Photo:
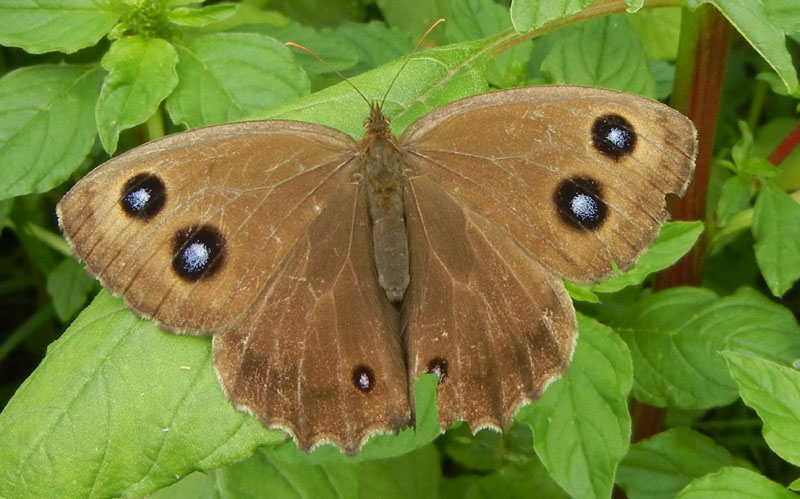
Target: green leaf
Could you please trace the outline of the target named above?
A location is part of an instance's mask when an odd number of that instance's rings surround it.
[[[307,48],[332,67],[340,71],[345,71],[359,64],[359,52],[354,44],[344,38],[332,36],[334,30],[325,30],[321,32],[294,22],[290,22],[282,26],[272,26],[265,24],[243,26],[239,31],[259,33],[270,36],[283,42],[293,42]],[[293,56],[309,75],[316,75],[330,73],[330,69],[305,52],[297,49],[289,50]]]
[[[596,0],[513,0],[510,9],[512,22],[515,30],[519,33],[525,33],[541,27],[547,22],[577,13],[594,2]]]
[[[208,471],[250,455],[258,445],[273,445],[286,437],[282,432],[266,431],[256,419],[235,410],[222,393],[213,373],[209,338],[182,336],[163,333],[150,321],[135,318],[118,299],[113,299],[104,290],[59,339],[49,347],[47,357],[12,398],[0,416],[0,434],[14,436],[14,445],[0,446],[0,497],[48,497],[57,492],[59,497],[116,496],[140,496],[149,494],[196,470]]]
[[[179,25],[197,27],[203,27],[215,22],[218,22],[227,19],[235,14],[238,7],[236,4],[218,4],[206,6],[201,8],[185,8],[181,7],[168,11],[168,20]]]
[[[161,0],[165,6],[170,7],[174,7],[184,5],[195,4],[199,3],[198,0]]]
[[[564,284],[571,298],[574,300],[582,301],[592,303],[600,303],[600,298],[592,291],[591,286],[579,285],[565,281]]]
[[[695,479],[717,471],[726,466],[750,467],[749,463],[732,455],[728,450],[706,436],[686,427],[678,427],[658,434],[644,441],[632,445],[628,454],[620,465],[617,476],[617,481],[631,499],[645,498],[652,499],[669,499],[674,497],[682,488]]]
[[[421,449],[393,458],[362,463],[358,470],[360,484],[359,497],[390,499],[421,498],[437,498],[439,485],[441,478],[441,465],[438,453],[433,445],[427,445]],[[436,384],[437,378],[431,379]]]
[[[410,34],[413,40],[419,40],[428,29],[438,20],[445,17],[447,12],[447,6],[450,0],[405,0],[401,2],[394,0],[377,0],[377,4],[384,18],[389,25],[397,27]],[[431,32],[427,40],[433,45],[441,45],[445,42],[444,30],[440,28]]]
[[[781,78],[789,93],[794,94],[800,92],[796,70],[793,65],[791,55],[787,49],[784,31],[779,25],[774,24],[765,7],[765,2],[759,1],[724,0],[688,0],[689,8],[695,8],[699,5],[706,3],[711,4],[720,11]]]
[[[674,64],[662,60],[652,59],[649,62],[649,69],[655,80],[655,98],[658,100],[665,100],[671,95],[675,80],[675,68]]]
[[[650,71],[647,57],[641,43],[624,15],[613,15],[607,17],[591,19],[578,25],[568,27],[554,33],[556,40],[550,52],[542,63],[542,71],[552,83],[593,86],[640,94],[651,97],[655,97],[655,80]]]
[[[517,420],[530,424],[534,433],[534,448],[553,478],[564,490],[574,497],[610,497],[617,465],[628,449],[631,425],[627,402],[632,380],[632,371],[629,354],[624,344],[611,329],[579,314],[578,319],[580,335],[573,361],[564,378],[552,384],[538,401],[519,412]]]
[[[752,231],[756,242],[754,247],[757,263],[773,295],[781,297],[800,277],[800,205],[792,197],[768,183],[764,183],[757,197],[754,209]]]
[[[447,40],[451,42],[458,42],[485,38],[511,28],[511,24],[508,10],[500,5],[490,0],[458,0],[450,3],[445,30]],[[532,42],[528,40],[502,52],[490,61],[487,68],[487,75],[490,84],[500,88],[519,86],[525,82],[526,74],[526,66],[530,57]]]
[[[440,435],[441,431],[437,415],[436,400],[436,389],[438,385],[438,378],[430,373],[422,376],[415,382],[415,406],[416,428],[409,427],[400,431],[398,435],[380,434],[370,438],[359,453],[352,457],[344,455],[339,449],[329,445],[323,445],[315,449],[310,455],[298,449],[294,442],[288,441],[275,450],[275,456],[287,462],[294,463],[311,463],[316,464],[365,461],[395,457],[423,447]]]
[[[111,0],[4,0],[0,6],[0,45],[19,47],[30,53],[41,53],[55,51],[70,53],[95,44],[118,22],[120,16]]]
[[[383,109],[392,118],[393,132],[398,134],[419,117],[435,108],[458,99],[486,91],[485,69],[486,57],[499,44],[497,40],[488,42],[484,40],[479,42],[467,42],[419,52],[407,65],[392,87]],[[347,84],[343,82],[257,116],[261,119],[290,119],[306,121],[327,125],[359,138],[364,134],[363,121],[368,112],[367,103]],[[382,100],[390,82],[394,79],[404,61],[399,60],[353,78],[351,82],[370,100]]]
[[[357,21],[365,18],[365,3],[351,0],[326,0],[322,2],[315,0],[269,0],[269,8],[283,13],[288,17],[302,22],[313,27],[333,26],[350,21]]]
[[[292,58],[288,49],[281,43],[271,38],[251,33],[216,33],[191,39],[186,46],[178,47],[179,61],[176,69],[179,79],[177,86],[167,99],[167,107],[174,122],[186,124],[190,128],[239,120],[254,114],[294,100],[310,91],[308,79]]]
[[[66,257],[47,277],[47,290],[52,299],[56,313],[62,322],[66,322],[72,319],[82,308],[92,291],[96,291],[96,282],[73,257]]]
[[[384,499],[415,497],[436,497],[440,476],[439,456],[434,447],[429,445],[421,449],[395,458],[362,463],[353,462],[316,464],[302,463],[287,463],[278,459],[268,451],[259,451],[251,458],[205,475],[196,473],[187,477],[176,484],[153,495],[153,499],[166,498],[237,497],[261,497],[267,489],[270,497],[314,499],[324,497],[348,498],[369,497],[380,497]]]
[[[462,473],[443,482],[440,492],[440,497],[488,498],[501,497],[505,499],[527,499],[539,497],[550,499],[558,499],[570,497],[554,482],[541,462],[535,456],[522,461],[510,463],[489,474],[484,475],[466,474]]]
[[[513,462],[533,456],[532,433],[529,425],[513,422],[502,434],[490,428],[482,430],[473,435],[466,424],[457,425],[448,430],[443,440],[445,453],[455,464],[464,468],[481,472],[493,472],[508,462]]]
[[[725,226],[733,216],[742,211],[749,208],[751,191],[750,181],[742,175],[736,175],[727,179],[723,184],[717,206],[717,222],[719,227]]]
[[[663,291],[641,300],[618,317],[613,326],[631,350],[634,369],[634,397],[650,405],[675,407],[688,409],[707,408],[732,403],[738,396],[736,387],[719,352],[726,349],[761,356],[781,362],[788,362],[800,356],[800,329],[791,312],[769,300],[759,293],[744,287],[731,296],[720,298],[709,289],[683,287]]]
[[[313,464],[303,463],[287,463],[275,458],[269,451],[259,450],[249,459],[206,474],[194,473],[179,482],[152,495],[152,499],[162,499],[240,497],[262,497],[267,489],[270,497],[308,499],[324,497],[345,498],[358,498],[358,467],[352,464],[340,463]]]
[[[677,56],[682,12],[680,7],[667,7],[665,8],[643,9],[635,14],[626,16],[629,22],[641,41],[645,51],[650,59],[675,60]]]
[[[778,25],[788,34],[800,32],[800,8],[795,0],[766,0],[763,2],[766,11],[771,23]]]
[[[744,403],[755,410],[763,421],[763,435],[770,448],[782,458],[796,466],[800,465],[800,372],[796,369],[784,366],[765,359],[728,351],[723,352],[732,376],[739,386],[739,391]]]
[[[651,274],[670,267],[686,254],[694,245],[704,229],[703,223],[699,221],[692,222],[670,222],[663,225],[656,241],[638,260],[636,264],[631,270],[590,287],[592,293],[608,293],[615,292],[631,285],[640,284]]]
[[[502,434],[490,429],[482,430],[473,436],[467,425],[460,425],[448,432],[446,451],[449,458],[458,465],[468,469],[483,472],[492,472],[502,465]]]
[[[145,39],[139,36],[128,36],[115,41],[102,60],[102,66],[110,72],[105,79],[97,104],[95,113],[99,134],[104,147],[110,154],[115,152],[120,131],[142,123],[151,117],[156,111],[159,105],[174,89],[178,81],[175,69],[178,59],[175,48],[165,40],[158,38]]]
[[[345,46],[347,51],[358,55],[359,67],[366,69],[374,68],[400,58],[406,58],[414,48],[414,42],[407,34],[396,28],[391,28],[380,22],[371,22],[366,24],[349,23],[330,29],[323,29],[320,34],[328,39],[339,40]]]
[[[2,200],[0,203],[0,232],[6,227],[8,216],[11,211],[13,205],[13,201],[9,200]]]
[[[770,480],[765,477],[747,469],[731,467],[726,467],[718,472],[704,476],[695,480],[678,493],[677,498],[684,499],[796,499],[796,495],[785,489],[781,485]]]
[[[768,178],[776,176],[780,171],[763,157],[756,157],[753,153],[753,137],[750,129],[746,122],[740,120],[738,124],[741,135],[740,139],[735,143],[731,150],[731,156],[734,161],[734,166],[733,171],[751,176]],[[724,163],[729,166],[727,162]]]
[[[83,162],[93,146],[96,130],[93,109],[102,74],[98,67],[65,65],[57,66],[41,65],[19,69],[4,76],[0,81],[0,168],[0,199],[37,192],[44,192],[60,184]]]

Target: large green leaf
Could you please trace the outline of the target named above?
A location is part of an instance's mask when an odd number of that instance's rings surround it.
[[[194,471],[208,471],[250,455],[258,445],[273,445],[286,439],[280,431],[266,431],[256,419],[235,410],[222,393],[212,371],[210,338],[180,336],[161,332],[151,321],[137,319],[120,301],[103,292],[81,314],[60,339],[51,345],[44,361],[19,389],[0,415],[0,434],[10,436],[0,448],[0,497],[48,497],[57,492],[60,497],[105,497],[123,495],[141,496],[151,493]]]
[[[731,352],[724,352],[732,376],[738,384],[743,401],[755,410],[764,423],[763,432],[766,442],[775,453],[796,466],[800,465],[800,372],[796,369],[760,358]]]
[[[166,101],[173,121],[187,125],[191,128],[239,120],[248,116],[294,100],[309,93],[309,80],[292,58],[288,49],[281,43],[269,37],[248,33],[215,33],[192,39],[186,45],[178,47],[179,61],[176,68],[179,80],[177,85]]]
[[[777,361],[788,362],[800,356],[800,329],[791,312],[750,289],[744,287],[731,296],[720,298],[710,290],[684,287],[672,289],[655,294],[638,302],[618,318],[613,325],[631,349],[635,374],[633,394],[636,398],[651,405],[687,408],[705,408],[732,403],[738,396],[738,391],[719,352],[726,350],[752,354]]]
[[[791,197],[766,181],[759,193],[754,207],[752,231],[757,244],[754,245],[756,260],[764,278],[773,294],[781,297],[800,277],[800,204]]]
[[[86,158],[95,140],[96,130],[93,111],[102,73],[97,66],[41,65],[19,69],[4,76],[0,81],[0,168],[0,199],[49,190],[63,182]]]
[[[517,419],[531,425],[534,433],[534,446],[538,455],[557,483],[573,497],[609,497],[613,484],[617,465],[627,452],[631,430],[627,401],[632,381],[632,369],[627,348],[611,329],[579,314],[578,318],[580,335],[573,361],[564,378],[552,384],[538,401],[519,412]]]
[[[0,4],[0,44],[10,46],[20,47],[31,53],[41,53],[55,51],[71,53],[88,46],[94,45],[118,22],[120,15],[112,0],[3,0]]]
[[[745,460],[735,457],[726,449],[707,436],[685,427],[678,427],[658,434],[644,441],[634,444],[619,467],[617,480],[630,499],[669,499],[674,497],[682,488],[695,479],[717,471],[726,466],[752,467]]]
[[[158,38],[145,38],[137,35],[122,38],[114,42],[102,60],[103,67],[110,72],[105,79],[97,104],[95,113],[99,135],[105,149],[111,154],[116,150],[118,138],[121,131],[144,122],[154,114],[163,100],[173,91],[178,81],[175,67],[178,61],[178,56],[174,47],[165,40]]]

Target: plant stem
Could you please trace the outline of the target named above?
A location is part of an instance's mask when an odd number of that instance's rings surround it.
[[[720,96],[731,29],[729,24],[721,14],[710,5],[704,5],[692,12],[684,10],[674,90],[671,105],[693,120],[698,132],[698,153],[694,178],[683,198],[669,204],[674,220],[705,220],[706,198]],[[675,265],[657,275],[654,288],[658,290],[683,285],[696,285],[700,282],[706,243],[706,238],[702,235],[695,248]],[[659,432],[663,426],[664,410],[632,400],[631,411],[633,425],[632,438],[634,442],[647,438]]]

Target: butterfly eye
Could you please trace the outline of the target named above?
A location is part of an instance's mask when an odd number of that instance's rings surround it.
[[[443,383],[446,378],[448,374],[448,364],[445,358],[439,357],[435,357],[429,361],[427,369],[428,373],[436,374],[438,378],[438,382],[439,384]]]
[[[358,365],[353,371],[353,382],[356,388],[365,393],[371,391],[374,386],[375,380],[374,372],[367,365]]]
[[[564,222],[573,228],[595,230],[599,228],[607,216],[607,207],[604,201],[599,184],[593,179],[586,177],[574,177],[562,181],[556,189],[554,195],[554,201],[557,211]]]
[[[120,200],[121,207],[126,214],[134,218],[142,219],[146,221],[152,218],[162,210],[166,201],[166,188],[164,183],[158,176],[148,173],[145,173],[134,176],[128,180],[123,188]]]
[[[594,122],[592,129],[592,143],[598,151],[616,161],[622,157],[632,153],[636,145],[637,136],[632,124],[627,120],[621,116],[614,114],[609,114],[598,117]]]
[[[173,246],[173,268],[177,275],[188,281],[195,281],[212,276],[218,271],[224,261],[225,247],[225,239],[217,229],[208,225],[201,225],[180,230],[174,237]]]

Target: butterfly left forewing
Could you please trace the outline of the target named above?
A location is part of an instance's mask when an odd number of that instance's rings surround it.
[[[434,372],[441,378],[437,392],[440,423],[445,430],[455,421],[465,420],[474,432],[483,427],[505,428],[521,404],[537,398],[548,384],[564,372],[571,358],[577,336],[574,311],[561,281],[543,268],[498,227],[461,203],[426,177],[416,177],[408,182],[406,189],[406,207],[409,242],[414,251],[411,255],[412,279],[403,304],[403,322],[408,351],[409,379],[416,379],[421,373]]]
[[[358,451],[369,436],[375,433],[396,431],[407,425],[410,417],[405,366],[398,328],[397,313],[378,284],[372,260],[372,248],[365,194],[356,183],[341,186],[327,207],[299,239],[254,306],[232,330],[214,337],[213,347],[215,368],[226,395],[237,407],[256,415],[267,427],[283,429],[293,435],[299,447],[307,451],[322,443],[331,443],[352,454]]]
[[[400,139],[409,152],[410,176],[421,175],[432,179],[445,190],[508,233],[548,270],[574,281],[590,283],[610,274],[614,268],[627,269],[654,239],[662,222],[666,219],[665,194],[683,194],[693,170],[697,135],[689,120],[663,104],[641,97],[607,90],[579,87],[527,87],[474,96],[437,109],[410,126]]]

